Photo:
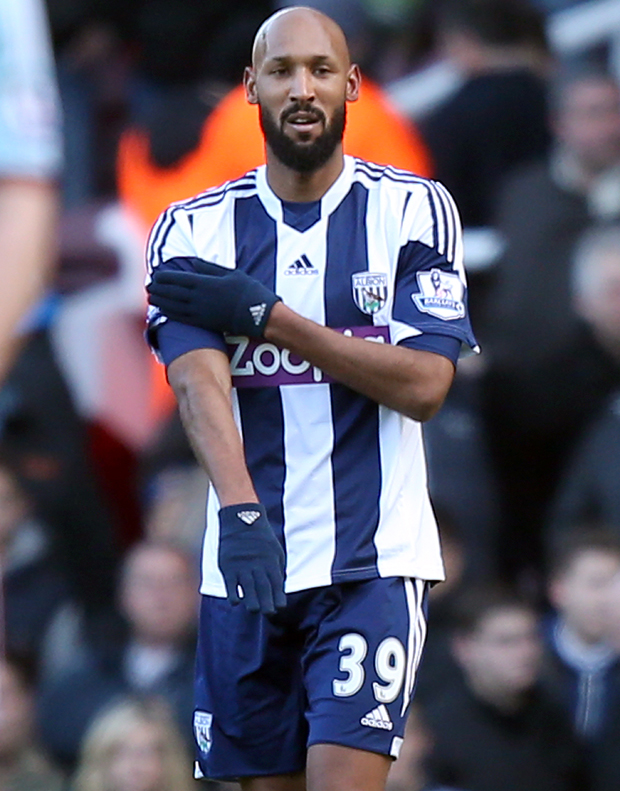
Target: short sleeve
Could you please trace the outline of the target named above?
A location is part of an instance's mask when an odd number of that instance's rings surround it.
[[[154,331],[151,345],[158,350],[161,361],[167,366],[175,359],[186,353],[197,349],[214,348],[227,353],[226,343],[221,335],[201,328],[172,321],[166,321],[158,326]]]
[[[194,272],[194,263],[197,259],[192,238],[192,230],[190,220],[182,207],[173,205],[160,216],[151,231],[147,245],[147,267],[146,286],[150,283],[153,271],[157,269],[165,269]],[[202,329],[186,327],[178,322],[169,322],[175,326],[163,334],[162,329],[168,320],[158,307],[148,305],[146,340],[159,360],[167,365],[174,359],[182,354],[195,348],[214,348],[225,350],[226,345],[222,334]]]
[[[405,339],[399,344],[411,349],[431,352],[446,357],[456,366],[461,348],[461,342],[457,339],[453,337],[445,335],[435,335],[427,333],[423,333],[416,336]]]
[[[467,286],[463,263],[462,229],[455,204],[443,185],[430,181],[425,183],[426,193],[422,199],[412,196],[404,212],[401,242],[395,279],[392,335],[395,343],[400,343],[405,339],[421,334],[451,337],[478,351],[468,312]]]

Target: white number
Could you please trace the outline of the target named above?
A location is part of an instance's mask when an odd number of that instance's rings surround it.
[[[361,664],[366,656],[367,652],[367,642],[360,634],[350,633],[341,637],[338,647],[339,651],[343,654],[340,659],[339,670],[349,675],[346,680],[334,679],[332,683],[334,695],[344,697],[351,696],[357,693],[363,685],[365,676],[364,670]],[[344,654],[345,650],[350,653]]]
[[[375,657],[375,667],[377,674],[382,681],[386,682],[387,686],[374,682],[373,691],[377,701],[383,703],[390,703],[395,700],[401,689],[405,673],[406,653],[402,644],[396,637],[388,637],[382,641],[377,650]]]

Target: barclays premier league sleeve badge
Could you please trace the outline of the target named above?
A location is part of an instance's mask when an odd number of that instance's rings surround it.
[[[388,288],[387,275],[381,273],[361,272],[352,274],[352,287],[354,300],[357,307],[365,314],[373,315],[383,308],[386,302],[388,293]]]
[[[464,291],[464,286],[457,273],[444,272],[436,267],[427,272],[418,272],[416,276],[418,281],[420,292],[411,294],[411,298],[420,311],[443,320],[451,320],[460,319],[465,316]]]

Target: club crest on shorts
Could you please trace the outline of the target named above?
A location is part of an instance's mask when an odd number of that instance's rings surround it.
[[[420,311],[444,320],[450,320],[459,319],[465,317],[464,292],[464,286],[457,273],[444,272],[436,267],[427,272],[420,272],[416,273],[420,292],[411,294],[411,298]]]
[[[193,719],[195,737],[198,746],[202,753],[206,754],[210,751],[212,744],[212,725],[213,717],[212,713],[201,711],[194,711],[194,721]]]
[[[377,313],[386,303],[388,292],[388,286],[387,275],[382,273],[362,272],[352,274],[352,286],[353,296],[356,306],[363,312],[370,315]]]

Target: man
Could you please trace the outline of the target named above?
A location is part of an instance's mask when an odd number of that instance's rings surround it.
[[[594,791],[615,791],[620,781],[620,753],[618,746],[620,735],[620,700],[617,694],[608,700],[609,716],[594,755],[594,763],[593,786]],[[620,654],[620,574],[617,574],[607,589],[606,624],[606,632],[607,638],[616,651]]]
[[[502,180],[515,167],[547,152],[550,137],[546,115],[544,76],[550,61],[543,13],[527,0],[451,0],[442,4],[438,17],[438,38],[442,52],[464,77],[463,85],[422,121],[421,129],[431,152],[437,175],[456,198],[465,228],[485,228],[491,224]]]
[[[171,543],[143,541],[135,544],[125,557],[119,581],[118,607],[122,620],[119,628],[106,629],[105,640],[89,641],[85,632],[87,624],[82,620],[82,634],[73,647],[63,646],[70,656],[65,658],[65,666],[57,673],[42,680],[38,698],[39,729],[46,748],[58,762],[73,770],[85,732],[99,712],[117,698],[130,694],[162,697],[170,705],[189,742],[191,738],[190,720],[192,707],[194,622],[196,609],[195,572],[191,557]]]
[[[189,436],[213,483],[207,511],[194,728],[198,750],[197,777],[240,778],[245,790],[383,789],[391,757],[398,754],[425,632],[423,609],[427,582],[443,578],[438,537],[426,490],[420,423],[438,409],[450,385],[461,341],[475,345],[467,317],[460,242],[454,206],[443,187],[407,173],[345,157],[341,148],[347,102],[356,100],[360,85],[359,69],[351,64],[342,30],[321,12],[294,7],[271,16],[259,30],[245,81],[247,99],[258,106],[266,145],[266,166],[166,211],[152,230],[149,248],[151,302],[150,335],[166,365]],[[453,299],[436,298],[430,279],[434,268],[453,289]]]
[[[610,586],[620,570],[620,543],[616,537],[602,529],[584,528],[565,532],[555,544],[547,586],[549,599],[555,611],[546,634],[547,658],[544,682],[570,717],[575,734],[587,744],[596,745],[609,717],[610,705],[620,691],[620,664],[618,652],[610,645],[607,636],[607,610]]]
[[[431,732],[432,747],[427,766],[431,782],[474,791],[528,791],[533,788],[544,791],[585,791],[588,787],[585,781],[583,758],[561,708],[548,699],[539,684],[542,654],[537,614],[530,605],[501,590],[483,588],[466,591],[461,596],[453,630],[453,652],[463,673],[426,707],[425,712]]]
[[[67,788],[63,776],[46,758],[36,737],[34,725],[34,718],[36,687],[35,675],[31,663],[15,655],[8,654],[0,658],[0,787],[5,791],[62,791]]]

